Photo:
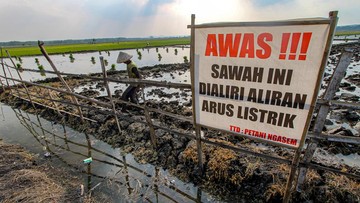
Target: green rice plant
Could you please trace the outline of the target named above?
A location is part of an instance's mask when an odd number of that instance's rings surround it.
[[[21,64],[19,62],[18,64],[17,62],[16,67],[20,72],[23,72],[23,69]]]
[[[116,66],[117,65],[113,64],[112,63],[110,71],[115,71],[116,70]]]
[[[42,76],[46,76],[44,67],[42,66],[44,65],[38,65],[38,69],[39,69],[41,77]]]
[[[73,63],[75,60],[75,58],[74,58],[72,53],[70,53],[69,58],[71,63]]]
[[[150,39],[152,40],[147,39],[131,40],[127,41],[115,42],[100,43],[92,44],[79,44],[53,45],[45,46],[46,50],[48,54],[62,54],[80,52],[88,52],[99,51],[100,54],[101,51],[110,50],[135,49],[142,49],[148,46],[144,42],[148,41],[152,47],[157,47],[179,45],[186,45],[190,44],[190,37],[183,37],[181,38],[170,38]],[[38,47],[38,46],[23,46],[19,47],[11,47],[7,48],[9,52],[11,52],[13,56],[27,56],[42,55]]]

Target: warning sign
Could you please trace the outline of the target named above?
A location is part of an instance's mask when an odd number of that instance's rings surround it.
[[[269,25],[237,26],[195,27],[194,50],[194,82],[196,123],[201,125],[215,128],[293,147],[298,147],[304,130],[312,100],[318,90],[316,86],[319,74],[326,43],[328,39],[330,24],[296,25],[282,25],[272,26],[270,21]]]

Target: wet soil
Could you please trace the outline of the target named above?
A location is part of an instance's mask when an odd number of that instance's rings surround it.
[[[56,111],[36,105],[36,110],[33,109],[30,103],[11,96],[8,91],[1,94],[1,101],[21,109],[37,113],[46,119],[58,122],[65,121],[67,125],[84,132],[90,133],[116,147],[121,147],[125,152],[132,153],[139,163],[150,163],[167,169],[185,182],[193,182],[203,189],[220,197],[222,201],[233,202],[278,202],[282,200],[288,175],[290,170],[288,165],[282,164],[252,156],[242,154],[226,149],[203,143],[202,159],[204,166],[202,177],[198,166],[198,161],[196,142],[186,137],[170,133],[162,129],[155,129],[155,134],[157,138],[157,148],[152,147],[149,127],[144,124],[146,121],[143,110],[135,107],[128,107],[128,111],[120,119],[121,132],[119,132],[114,118],[110,115],[101,113],[96,109],[83,109],[84,116],[97,121],[81,123],[79,118],[70,116],[59,116]],[[360,182],[343,176],[321,170],[309,170],[303,193],[295,192],[292,196],[292,202],[360,202]],[[255,142],[244,138],[212,130],[203,129],[204,138],[229,145],[286,159],[291,160],[294,155],[294,150],[272,146]],[[359,110],[333,108],[324,128],[324,132],[337,135],[358,136]],[[151,108],[158,109],[191,118],[192,114],[190,98],[181,105],[179,101],[153,100],[148,101],[146,105]],[[155,124],[187,134],[194,134],[193,125],[189,122],[176,119],[159,113],[151,112],[150,116]],[[145,78],[161,78],[164,73],[181,74],[189,70],[189,64],[170,64],[151,67],[143,67],[141,71]],[[318,153],[341,153],[345,154],[358,153],[360,149],[359,145],[339,144],[324,141],[319,143]],[[360,169],[342,164],[334,163],[321,159],[315,159],[317,163],[351,173],[360,175]],[[147,94],[158,95],[162,98],[173,98],[177,95],[190,96],[191,92],[181,89],[175,94],[155,89]],[[74,88],[81,85],[94,85],[92,81],[75,78],[67,78],[69,85]],[[97,91],[86,89],[81,94],[107,102],[110,101],[105,97],[99,97]],[[359,88],[358,73],[347,78],[347,82],[352,86]],[[108,72],[109,77],[124,78],[127,73],[123,71]],[[118,110],[124,105],[119,102],[121,91],[115,92],[114,99]],[[38,82],[55,86],[59,86],[59,82],[56,78]],[[345,101],[359,102],[359,96],[351,93],[349,97],[345,97]],[[72,106],[58,105],[59,109],[75,113],[76,109]],[[56,99],[69,99],[68,97],[54,92],[52,96]],[[335,56],[342,47],[333,49],[334,63],[339,59]],[[29,90],[41,94],[46,94],[39,89],[30,87]],[[358,62],[358,48],[353,60]],[[103,84],[97,83],[96,89],[104,88]],[[95,105],[79,99],[80,103]],[[341,88],[350,87],[343,82]],[[52,106],[51,101],[46,104]],[[348,125],[337,125],[344,123]],[[95,76],[101,75],[91,74]]]

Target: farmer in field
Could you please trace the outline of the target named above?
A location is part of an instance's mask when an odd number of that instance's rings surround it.
[[[125,63],[127,66],[127,71],[129,78],[134,78],[141,79],[141,76],[136,65],[131,59],[133,56],[124,52],[120,52],[117,59],[117,63]],[[136,104],[138,104],[138,100],[137,96],[138,86],[136,85],[128,85],[130,86],[126,89],[122,95],[122,100],[127,101],[131,100],[130,101]],[[125,110],[126,106],[124,106],[123,110]]]

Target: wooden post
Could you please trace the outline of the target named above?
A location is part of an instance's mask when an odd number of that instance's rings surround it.
[[[8,65],[6,63],[6,66],[7,68],[11,79],[10,79],[13,83],[14,88],[16,86],[14,78],[12,74]],[[16,89],[18,96],[19,97],[21,98],[20,92],[17,86]],[[22,82],[22,80],[19,81]]]
[[[117,115],[115,105],[113,101],[112,96],[108,83],[107,79],[107,75],[104,62],[103,58],[101,55],[100,60],[103,74],[103,78],[106,89],[108,94],[114,115],[117,125],[119,132],[120,133],[121,133],[121,129]]]
[[[13,60],[9,52],[7,51],[9,50],[5,50],[6,53],[13,65],[15,70],[16,70],[17,73],[19,78],[22,81],[23,80],[19,72],[19,71],[16,67],[16,65]],[[30,101],[34,110],[36,110],[36,108],[32,100],[27,87],[24,83],[21,83],[23,86]]]
[[[121,129],[118,117],[117,118],[116,111],[114,101],[112,99],[111,90],[110,92],[109,84],[107,80],[107,74],[105,68],[104,57],[100,56],[101,69],[102,69],[103,74],[104,82],[108,96],[110,100],[110,103],[112,107],[112,111],[113,110],[116,122],[119,132],[120,133],[121,133]]]
[[[2,81],[2,79],[0,79],[0,84],[2,87],[4,93],[5,91],[5,87]]]
[[[44,43],[39,41],[38,44],[42,53],[45,57],[49,63],[60,80],[66,88],[68,92],[72,93],[72,91],[66,82],[63,78],[50,58],[47,53],[43,46]],[[71,96],[71,101],[75,103],[80,116],[81,122],[84,122],[83,114],[81,108],[80,108],[78,100],[73,96]]]
[[[286,203],[290,201],[291,194],[293,187],[296,183],[294,185],[294,181],[300,160],[302,150],[305,143],[305,139],[309,128],[310,127],[310,123],[315,106],[323,75],[331,48],[332,40],[333,39],[337,22],[337,11],[332,11],[329,13],[330,23],[330,27],[325,48],[320,66],[319,73],[317,77],[316,86],[315,84],[314,94],[312,98],[310,107],[306,122],[298,149],[296,150],[291,166],[291,170],[287,181],[285,194],[284,195],[283,202]]]
[[[322,130],[328,113],[330,109],[330,102],[334,97],[336,92],[339,87],[341,81],[345,75],[347,68],[350,64],[353,53],[352,50],[345,49],[342,54],[340,59],[335,69],[328,86],[323,96],[325,103],[320,106],[317,116],[313,130],[314,135],[321,135]],[[310,163],[317,147],[317,143],[313,139],[308,146],[306,150],[304,155],[303,162],[307,164]],[[307,168],[304,167],[300,168],[297,186],[297,191],[300,192],[302,191],[303,184],[306,178]]]
[[[157,141],[154,128],[149,112],[147,105],[147,102],[146,101],[144,88],[142,88],[142,91],[144,103],[144,112],[146,120],[149,126],[150,132],[150,136],[152,145],[155,150],[157,146]]]
[[[1,60],[2,68],[4,73],[5,81],[7,85],[7,87],[9,87],[10,92],[12,95],[12,90],[10,86],[8,81],[7,76],[4,65],[3,56],[3,54],[2,47],[0,48],[1,56]]]
[[[195,56],[194,58],[195,50],[195,14],[191,14],[191,39],[190,58],[190,68],[191,78],[192,84],[191,82],[192,96],[192,101],[194,126],[196,135],[196,139],[197,147],[199,172],[202,176],[203,174],[203,164],[202,155],[201,136],[201,130],[200,126],[197,125],[196,120],[195,98],[195,77],[194,73],[195,69]]]

